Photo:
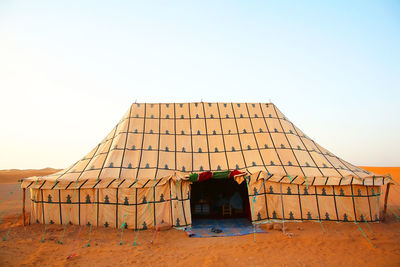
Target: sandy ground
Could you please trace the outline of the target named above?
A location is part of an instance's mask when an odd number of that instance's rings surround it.
[[[234,237],[202,238],[188,238],[184,232],[175,229],[161,232],[157,235],[154,245],[150,243],[153,236],[153,231],[140,231],[138,237],[139,246],[132,246],[137,232],[125,230],[123,234],[123,244],[119,246],[121,230],[100,227],[93,229],[90,238],[90,246],[86,247],[89,237],[89,226],[67,226],[62,246],[58,244],[63,234],[63,225],[48,225],[43,243],[44,225],[33,224],[24,227],[20,216],[21,196],[16,182],[19,178],[35,175],[44,175],[49,173],[49,169],[42,170],[14,170],[0,171],[0,208],[0,212],[6,210],[0,227],[0,266],[114,266],[127,265],[150,266],[293,266],[360,266],[400,266],[400,223],[390,211],[385,223],[359,224],[370,239],[373,245],[367,241],[354,223],[324,223],[325,235],[319,222],[286,223],[288,236],[279,230],[267,229],[269,233]],[[400,216],[400,186],[392,186],[389,201],[390,209]],[[369,170],[383,174],[390,173],[395,180],[400,181],[400,167],[393,168],[363,167]],[[11,190],[16,190],[13,194],[8,195]],[[7,236],[6,242],[1,240]]]

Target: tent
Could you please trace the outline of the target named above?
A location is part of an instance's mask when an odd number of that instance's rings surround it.
[[[269,222],[274,220],[357,221],[379,221],[381,217],[383,187],[391,181],[390,177],[376,175],[344,161],[316,143],[286,118],[273,103],[200,103],[134,103],[115,127],[96,147],[80,160],[66,169],[51,175],[23,179],[21,187],[29,190],[32,208],[31,220],[39,223],[88,225],[135,229],[147,229],[165,222],[174,227],[189,227],[192,222],[190,205],[191,197],[191,184],[208,179],[233,179],[239,183],[246,183],[253,223]]]

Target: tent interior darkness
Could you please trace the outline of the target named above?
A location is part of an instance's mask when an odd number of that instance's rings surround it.
[[[249,200],[246,182],[239,184],[232,179],[209,179],[208,181],[196,182],[191,185],[191,209],[192,219],[218,219],[241,218],[246,218],[251,221]],[[225,206],[225,212],[223,212],[223,206]]]

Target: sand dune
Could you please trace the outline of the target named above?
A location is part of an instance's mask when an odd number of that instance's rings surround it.
[[[371,241],[372,245],[363,236],[355,223],[323,223],[325,235],[319,222],[286,223],[288,235],[279,230],[270,229],[265,225],[268,234],[261,234],[232,237],[204,238],[189,239],[184,232],[175,229],[161,232],[157,235],[154,245],[150,243],[153,236],[153,231],[140,231],[138,235],[139,246],[131,246],[138,232],[124,230],[122,239],[123,244],[119,245],[122,230],[99,227],[93,229],[90,238],[90,247],[85,247],[88,243],[90,227],[67,225],[62,245],[58,244],[63,235],[64,226],[54,225],[45,226],[36,224],[23,227],[19,214],[21,198],[16,181],[20,178],[35,175],[45,175],[58,170],[45,169],[41,170],[0,170],[0,201],[6,198],[11,190],[16,190],[7,200],[1,203],[0,210],[6,209],[0,228],[0,238],[8,237],[6,241],[0,243],[0,265],[23,266],[39,265],[44,266],[119,266],[126,265],[149,266],[272,266],[280,265],[295,266],[360,266],[400,266],[400,223],[393,213],[400,214],[400,185],[392,186],[389,201],[389,213],[385,222],[370,224],[360,223],[359,225]],[[363,167],[380,174],[390,173],[395,180],[400,181],[400,168]],[[40,242],[44,235],[44,243]]]
[[[48,175],[61,170],[57,169],[49,168],[45,168],[43,169],[37,169],[39,170],[33,169],[20,170],[18,169],[0,170],[0,184],[15,183],[19,180],[23,178],[34,176],[41,176]]]

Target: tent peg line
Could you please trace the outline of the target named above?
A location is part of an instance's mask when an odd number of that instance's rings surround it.
[[[377,248],[376,247],[368,237],[362,229],[357,221],[357,220],[354,216],[354,223],[357,225],[358,229],[362,234],[368,242],[373,248]],[[349,215],[351,214],[344,203],[343,202],[340,198],[336,198],[339,199],[340,199],[342,205],[346,211]]]
[[[67,226],[69,222],[68,223],[69,219],[69,216],[67,216],[67,219],[65,225],[64,223],[64,227],[62,237],[60,241],[58,241],[58,244],[63,244],[63,240],[65,235],[66,229]],[[73,201],[76,191],[76,190],[79,182],[80,181],[76,180],[74,190],[72,195],[72,199]],[[67,213],[67,215],[70,215],[70,213]],[[62,225],[62,222],[61,223]]]

